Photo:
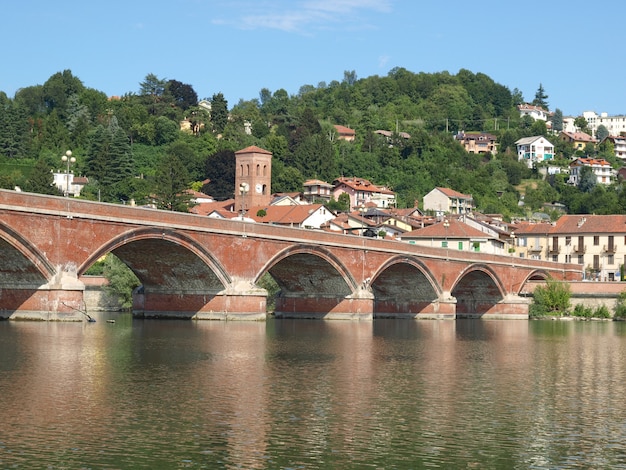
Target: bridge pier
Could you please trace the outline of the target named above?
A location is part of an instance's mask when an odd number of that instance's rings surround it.
[[[192,291],[177,292],[161,291],[154,289],[138,289],[133,295],[133,316],[140,318],[177,318],[203,320],[266,320],[266,312],[267,291],[243,280],[230,285],[227,289],[215,293]]]
[[[372,320],[374,309],[374,294],[366,288],[359,288],[350,295],[345,297],[327,296],[321,296],[317,294],[290,294],[278,297],[276,301],[275,316],[279,318],[354,320]]]
[[[20,285],[5,287],[0,287],[0,303],[2,307],[0,311],[0,319],[47,321],[82,321],[86,318],[83,297],[85,285],[77,279],[76,273],[72,272],[60,271],[48,284],[32,286]]]
[[[507,294],[503,299],[495,303],[487,302],[483,304],[476,302],[468,308],[468,305],[464,306],[462,311],[457,313],[457,318],[507,319],[510,320],[520,319],[527,320],[529,317],[529,307],[532,302],[532,298],[526,298],[513,294]]]
[[[456,299],[448,292],[443,294],[434,301],[400,301],[393,299],[381,300],[376,302],[375,313],[375,318],[398,318],[421,319],[456,319]]]

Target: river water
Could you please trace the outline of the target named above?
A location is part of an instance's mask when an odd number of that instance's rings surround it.
[[[270,320],[266,322],[224,322],[133,319],[130,315],[101,313],[96,323],[0,322],[0,468],[93,469],[221,469],[345,469],[496,468],[509,469],[626,468],[626,322],[504,321],[459,320],[449,321],[376,320],[372,322],[342,321]]]

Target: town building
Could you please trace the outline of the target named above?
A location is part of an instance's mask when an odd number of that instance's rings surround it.
[[[295,205],[274,205],[250,207],[247,214],[248,218],[257,223],[265,223],[296,228],[319,229],[337,216],[321,204],[317,204],[303,205],[297,204]]]
[[[579,185],[581,173],[584,167],[589,167],[596,177],[596,182],[599,184],[603,184],[607,185],[612,183],[616,177],[616,173],[609,162],[605,159],[585,158],[578,158],[569,164],[569,169],[570,173],[568,183],[574,185]]]
[[[468,153],[482,154],[486,153],[490,153],[494,155],[497,153],[497,137],[491,134],[484,132],[470,132],[466,133],[460,132],[455,135],[455,139],[463,146]]]
[[[610,116],[604,112],[599,115],[592,111],[583,111],[583,116],[587,122],[589,130],[591,131],[593,136],[597,136],[597,130],[600,125],[604,126],[608,131],[610,135],[619,135],[626,132],[626,115],[616,115]]]
[[[328,202],[332,199],[332,195],[333,185],[323,181],[315,179],[311,179],[304,182],[303,187],[304,187],[303,196],[304,201],[309,203],[313,203],[320,200]]]
[[[411,231],[400,236],[401,241],[422,246],[447,248],[450,251],[468,251],[485,253],[490,254],[505,254],[506,243],[501,240],[499,236],[493,234],[488,231],[481,231],[469,225],[458,218],[441,218],[439,222],[435,224]]]
[[[342,193],[348,194],[350,198],[350,207],[353,211],[364,207],[370,203],[380,208],[384,208],[395,207],[396,203],[395,193],[389,189],[383,186],[378,186],[365,179],[356,177],[341,177],[333,181],[333,185],[332,196],[336,201]]]
[[[584,271],[586,280],[616,281],[622,279],[622,271],[626,262],[626,215],[563,215],[555,223],[519,223],[516,232],[516,239],[521,255],[533,259],[576,264],[580,265]]]
[[[560,133],[559,138],[561,141],[566,142],[573,145],[575,150],[584,150],[587,145],[591,145],[595,146],[599,141],[588,134],[583,132],[570,132],[564,131]]]
[[[554,147],[544,136],[532,136],[528,137],[522,138],[515,142],[517,147],[518,161],[524,161],[529,168],[533,168],[534,164],[554,159],[555,152]]]
[[[600,143],[609,142],[613,145],[614,149],[614,153],[615,157],[623,161],[626,161],[626,135],[622,135],[618,136],[608,136]]]
[[[471,195],[463,194],[448,188],[436,187],[423,197],[423,211],[432,211],[438,217],[450,214],[457,214],[459,215],[471,213],[474,208],[474,201]]]
[[[88,178],[81,176],[75,176],[73,172],[60,171],[53,173],[53,184],[60,192],[69,196],[79,197],[82,190],[87,183],[88,185]]]
[[[536,121],[537,120],[547,121],[549,116],[547,111],[544,109],[542,107],[528,104],[521,104],[517,106],[521,118],[527,115],[531,117]]]
[[[348,127],[340,125],[334,125],[334,127],[337,133],[337,138],[340,140],[345,140],[351,142],[355,140],[356,136],[356,131]]]

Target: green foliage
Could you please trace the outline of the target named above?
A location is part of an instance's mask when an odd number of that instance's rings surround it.
[[[530,317],[559,316],[567,315],[570,307],[570,300],[571,294],[569,284],[551,279],[548,279],[545,286],[537,286],[533,293],[533,302],[530,306]]]
[[[608,309],[605,305],[600,305],[594,309],[590,307],[583,306],[582,304],[577,304],[574,308],[572,312],[573,317],[587,318],[585,319],[595,318],[604,319],[611,318],[611,314]]]
[[[265,273],[259,280],[257,283],[258,286],[266,290],[268,294],[267,296],[266,307],[267,312],[273,312],[275,308],[276,298],[280,291],[280,287],[269,273]]]
[[[129,267],[124,264],[121,260],[111,253],[105,257],[102,273],[108,281],[108,285],[104,288],[107,292],[120,299],[120,308],[127,309],[132,306],[132,291],[141,284],[139,280]]]
[[[614,307],[614,318],[622,319],[626,319],[626,292],[621,292],[619,295]]]

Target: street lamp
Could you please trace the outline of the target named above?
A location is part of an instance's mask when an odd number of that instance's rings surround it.
[[[446,259],[447,261],[449,257],[448,254],[448,234],[447,236],[449,226],[450,226],[448,219],[444,219],[443,224],[445,231],[445,240],[444,244],[446,249]]]
[[[64,194],[65,198],[69,196],[69,189],[70,185],[69,178],[70,169],[70,165],[76,162],[76,158],[72,156],[71,150],[67,150],[65,154],[61,158],[62,161],[66,163],[66,173],[65,171],[66,188]]]
[[[240,184],[239,189],[240,193],[242,197],[241,210],[241,219],[243,220],[245,212],[245,196],[249,189],[249,184],[245,182],[244,182]]]

